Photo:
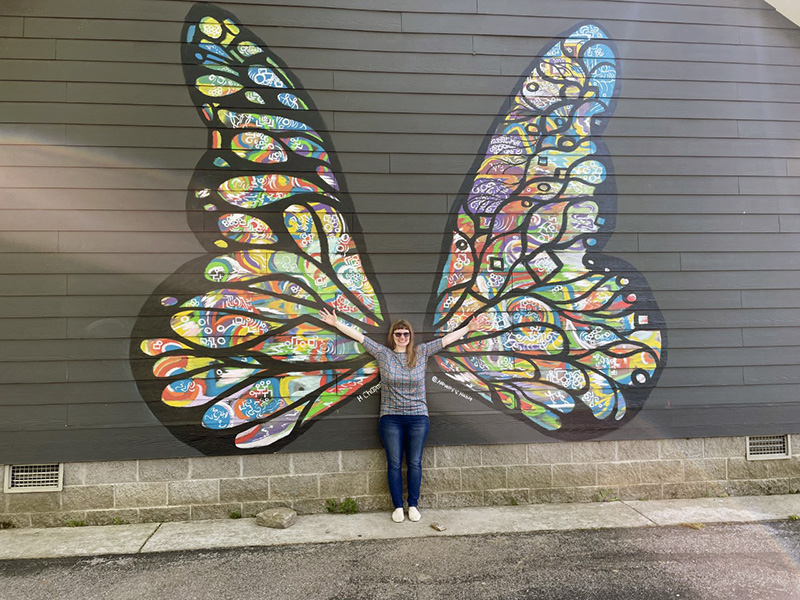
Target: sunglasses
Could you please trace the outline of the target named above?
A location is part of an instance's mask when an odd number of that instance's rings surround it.
[[[410,336],[410,332],[406,331],[397,331],[393,332],[394,337],[403,338],[411,337]]]

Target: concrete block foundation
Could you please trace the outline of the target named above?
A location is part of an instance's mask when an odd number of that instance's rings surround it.
[[[792,435],[793,458],[750,462],[745,457],[746,438],[711,438],[443,447],[430,447],[425,450],[421,505],[426,508],[451,508],[573,502],[591,502],[785,494],[800,493],[800,435]],[[65,464],[64,487],[62,492],[6,493],[0,497],[0,524],[5,527],[51,527],[69,525],[96,525],[250,517],[267,508],[286,506],[302,514],[326,512],[327,501],[353,497],[362,512],[391,509],[386,480],[384,451],[378,449],[333,452],[76,463]]]

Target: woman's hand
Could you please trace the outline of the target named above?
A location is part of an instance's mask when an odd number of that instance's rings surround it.
[[[470,320],[467,326],[468,332],[483,331],[487,329],[487,325],[485,315],[480,315],[477,317],[475,317]]]
[[[332,327],[336,327],[338,320],[335,313],[334,309],[331,313],[327,308],[319,311],[319,316],[322,321]]]

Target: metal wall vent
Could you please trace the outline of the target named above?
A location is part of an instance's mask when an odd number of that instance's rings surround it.
[[[55,463],[51,464],[21,465],[5,465],[4,493],[40,492],[57,491],[63,490],[63,464]]]
[[[747,436],[747,460],[759,460],[791,458],[791,447],[789,435],[769,435],[765,436]]]

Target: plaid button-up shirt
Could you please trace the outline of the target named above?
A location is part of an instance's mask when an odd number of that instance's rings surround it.
[[[428,415],[425,385],[425,379],[427,359],[443,349],[441,338],[425,343],[417,345],[417,359],[414,368],[408,367],[405,353],[398,353],[383,345],[365,336],[362,344],[368,353],[375,357],[378,363],[381,379],[381,402],[380,415]]]

